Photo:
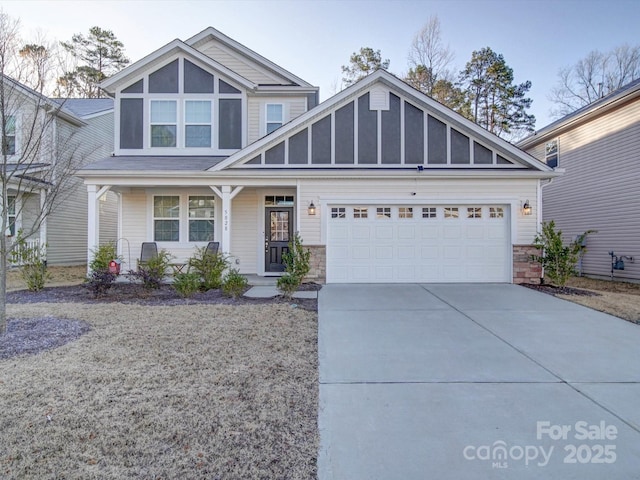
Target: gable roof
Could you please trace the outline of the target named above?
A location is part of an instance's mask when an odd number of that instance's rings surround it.
[[[528,168],[543,172],[552,172],[551,168],[510,143],[502,139],[407,84],[385,70],[378,70],[340,92],[316,107],[308,111],[282,127],[232,155],[224,161],[211,168],[212,172],[240,164],[251,159],[264,148],[275,145],[306,127],[313,122],[329,114],[349,99],[379,83],[383,84],[401,93],[421,105],[427,110],[445,119],[453,125],[492,146]],[[344,168],[353,168],[355,165],[340,165]]]
[[[201,32],[186,40],[185,43],[191,46],[197,47],[212,38],[235,51],[251,59],[262,67],[275,73],[289,80],[292,84],[304,87],[314,87],[311,84],[262,56],[245,46],[225,35],[211,26]]]
[[[114,107],[113,99],[109,98],[55,98],[51,99],[76,115],[83,118],[93,116],[112,111]]]
[[[0,75],[1,80],[27,97],[33,100],[45,110],[74,125],[79,126],[86,125],[86,123],[78,116],[70,110],[66,108],[54,99],[52,99],[6,75]]]
[[[139,72],[153,65],[158,64],[180,52],[184,53],[196,59],[238,83],[248,89],[255,89],[257,85],[216,61],[178,39],[173,40],[173,41],[134,63],[102,82],[99,86],[109,94],[113,95],[119,86],[127,84],[137,76]]]
[[[635,98],[640,98],[640,79],[637,79],[598,100],[591,103],[555,121],[526,138],[517,143],[518,148],[526,149],[551,137],[555,137],[562,131],[572,128],[576,125],[587,121],[596,116],[598,116],[626,102]]]

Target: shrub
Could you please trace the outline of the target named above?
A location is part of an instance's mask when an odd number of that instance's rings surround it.
[[[138,270],[129,272],[132,277],[141,281],[145,290],[159,289],[169,268],[171,260],[173,257],[170,253],[163,249],[158,252],[156,256],[151,258],[143,265],[139,266]]]
[[[121,260],[121,257],[117,255],[116,243],[110,242],[101,245],[92,251],[93,258],[89,264],[89,268],[91,272],[85,283],[85,287],[89,289],[93,294],[95,298],[105,295],[117,278],[116,274],[109,271],[109,263],[113,260]]]
[[[556,230],[554,221],[550,222],[543,222],[542,227],[542,231],[534,238],[534,246],[541,250],[541,255],[533,255],[532,260],[541,264],[544,269],[545,276],[547,276],[553,284],[561,287],[565,286],[569,278],[575,274],[575,268],[580,256],[587,250],[582,247],[583,240],[591,233],[596,233],[592,229],[581,235],[567,246],[564,245],[562,238],[562,231]]]
[[[112,260],[122,260],[121,256],[118,256],[115,242],[110,242],[98,246],[96,249],[92,250],[93,258],[89,264],[89,268],[91,272],[94,272],[102,270],[108,270],[109,264]]]
[[[180,296],[184,298],[188,298],[194,295],[200,288],[201,283],[199,274],[195,273],[179,273],[174,276],[173,286],[176,291]]]
[[[11,252],[11,258],[12,262],[19,264],[21,276],[27,287],[31,291],[36,292],[42,290],[50,275],[47,270],[46,253],[46,245],[36,245],[30,246],[22,235],[22,231],[19,231],[16,240],[16,244],[14,248]]]
[[[213,254],[207,251],[206,247],[201,247],[196,249],[196,253],[188,260],[189,267],[195,271],[199,276],[201,281],[201,289],[205,291],[212,289],[221,288],[223,272],[229,267],[229,261],[227,257],[220,253]]]
[[[285,266],[285,274],[278,279],[277,286],[286,298],[290,298],[300,285],[305,277],[310,271],[310,257],[311,253],[309,249],[303,248],[301,236],[296,232],[289,243],[289,251],[283,254],[283,262]]]
[[[107,269],[101,269],[97,270],[93,270],[89,276],[85,281],[84,286],[92,292],[95,298],[105,295],[116,279],[116,274],[111,272]]]
[[[248,281],[244,276],[240,274],[238,270],[234,268],[229,271],[224,278],[222,285],[222,290],[224,295],[232,297],[235,299],[242,295],[245,291],[248,285]]]

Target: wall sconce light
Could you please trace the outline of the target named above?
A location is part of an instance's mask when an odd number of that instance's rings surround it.
[[[313,201],[309,204],[308,209],[308,215],[313,216],[316,214],[316,208],[313,202]]]
[[[530,205],[529,200],[526,200],[522,207],[523,216],[524,215],[531,215],[532,213],[532,209]]]

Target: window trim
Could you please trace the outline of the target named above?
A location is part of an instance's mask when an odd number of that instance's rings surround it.
[[[150,98],[149,101],[148,134],[148,145],[150,149],[172,149],[179,148],[181,142],[179,124],[179,119],[181,114],[180,109],[180,103],[178,99],[156,98]],[[158,123],[152,121],[152,106],[154,102],[173,102],[176,107],[175,123],[164,122]],[[175,146],[153,146],[153,136],[152,132],[153,126],[174,126],[176,130]]]
[[[208,220],[213,220],[214,225],[213,236],[213,241],[219,241],[219,227],[216,221],[220,216],[220,202],[218,196],[205,190],[198,189],[186,192],[173,189],[164,190],[158,188],[147,190],[148,204],[148,216],[147,241],[151,241],[155,242],[162,248],[172,249],[175,248],[192,248],[195,246],[205,246],[209,241],[190,241],[189,220],[189,197],[211,197],[214,201],[213,213],[213,218]],[[179,197],[178,203],[179,211],[178,217],[154,217],[154,197]],[[163,240],[155,240],[155,219],[164,220],[178,220],[179,224],[178,230],[179,236],[177,241]]]
[[[284,125],[285,121],[284,122],[285,116],[285,104],[281,102],[267,102],[265,104],[264,113],[265,135],[271,133]],[[270,121],[268,113],[269,111],[269,106],[278,106],[281,108],[280,115],[280,122]],[[269,129],[269,124],[278,124],[280,125],[270,132]]]
[[[560,165],[559,138],[557,137],[544,143],[545,153],[544,151],[545,157],[545,164],[549,166],[549,161],[555,157],[556,164],[553,168],[558,168]],[[554,144],[555,142],[555,150],[550,153],[548,152],[549,145]]]

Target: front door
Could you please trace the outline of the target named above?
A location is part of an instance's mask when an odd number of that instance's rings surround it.
[[[265,212],[265,272],[283,272],[285,268],[282,261],[282,254],[288,252],[288,244],[293,231],[293,207],[266,207]]]

